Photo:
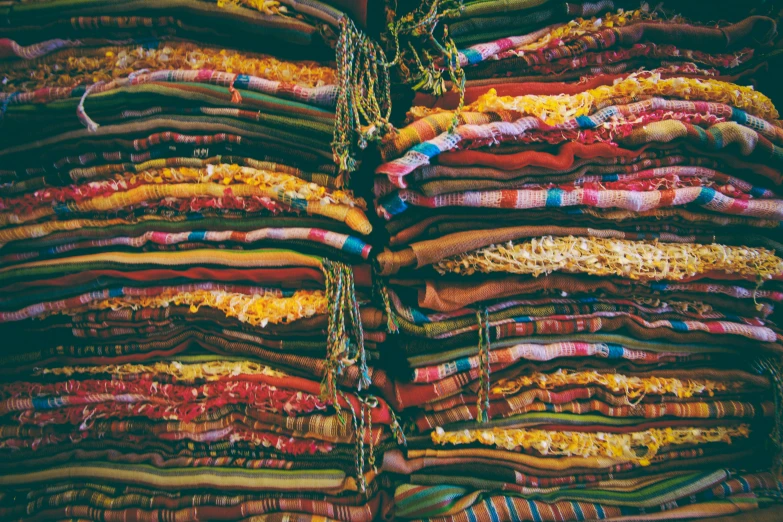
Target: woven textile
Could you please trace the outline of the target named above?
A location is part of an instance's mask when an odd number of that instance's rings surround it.
[[[330,520],[370,522],[388,512],[391,484],[380,468],[384,453],[397,447],[399,422],[385,399],[374,395],[387,378],[376,366],[386,334],[384,313],[374,305],[367,201],[356,190],[357,151],[378,134],[358,128],[388,120],[388,76],[361,57],[347,61],[343,47],[365,57],[382,51],[343,12],[322,1],[273,2],[196,0],[127,2],[48,0],[41,2],[12,1],[0,7],[5,24],[0,29],[0,60],[8,74],[0,90],[0,237],[0,334],[4,340],[0,414],[0,517],[4,519]],[[367,81],[378,91],[357,98]]]
[[[378,300],[391,320],[379,364],[386,367],[384,394],[408,424],[407,448],[386,453],[382,469],[405,476],[394,490],[395,517],[405,520],[466,521],[689,520],[758,511],[780,501],[780,361],[783,345],[779,323],[783,273],[781,144],[778,99],[765,71],[773,67],[778,14],[771,8],[710,9],[679,14],[682,5],[667,1],[653,9],[610,2],[556,2],[476,0],[458,7],[445,3],[389,3],[397,17],[386,36],[392,47],[399,43],[400,78],[416,91],[403,128],[381,141],[374,185],[375,209],[389,238],[375,259],[386,288]]]

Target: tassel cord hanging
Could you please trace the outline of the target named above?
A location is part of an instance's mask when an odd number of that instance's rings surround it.
[[[478,329],[479,336],[478,345],[478,358],[479,366],[478,370],[479,382],[479,387],[477,403],[477,408],[478,412],[477,417],[478,422],[483,423],[488,422],[489,418],[490,401],[489,397],[490,391],[490,367],[489,356],[491,347],[490,344],[490,327],[488,311],[485,309],[476,313],[479,328]]]

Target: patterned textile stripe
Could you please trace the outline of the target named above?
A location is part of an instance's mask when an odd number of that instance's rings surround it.
[[[740,147],[743,155],[774,163],[783,163],[783,149],[771,142],[756,131],[733,122],[717,123],[705,131],[695,126],[673,120],[652,123],[634,132],[619,142],[632,146],[655,142],[667,143],[677,138],[682,138],[709,151],[720,151],[729,145],[736,144]],[[414,146],[401,157],[379,166],[375,172],[379,174],[385,174],[398,186],[405,187],[400,180],[418,168],[429,164],[431,159],[443,152],[456,149],[462,140],[508,136],[521,136],[533,129],[539,129],[544,125],[540,119],[535,117],[526,117],[511,123],[492,123],[485,126],[460,126],[450,133],[444,133],[433,139]]]
[[[626,348],[619,344],[609,343],[564,342],[545,344],[518,344],[508,348],[492,350],[489,355],[491,364],[513,363],[519,360],[546,361],[563,357],[600,357],[610,359],[625,359],[642,362],[653,362],[666,359],[673,356],[685,356],[684,352],[664,352],[656,353]],[[435,382],[453,374],[467,371],[478,367],[478,356],[472,356],[455,359],[439,365],[414,368],[412,382]]]
[[[456,207],[523,209],[546,208],[559,208],[584,205],[599,208],[617,208],[640,212],[677,205],[685,205],[693,203],[711,211],[783,221],[783,200],[748,200],[729,197],[710,187],[686,187],[667,190],[645,191],[617,190],[603,190],[574,187],[567,191],[562,188],[517,190],[475,191],[455,193],[428,197],[412,191],[404,190],[387,195],[378,202],[377,214],[387,220],[402,213],[411,205],[429,208]]]
[[[354,490],[353,480],[346,477],[344,472],[336,470],[300,471],[272,470],[249,470],[220,468],[206,469],[157,469],[151,466],[139,465],[126,465],[121,467],[107,462],[94,462],[90,463],[74,463],[67,466],[58,466],[38,471],[28,471],[0,476],[0,485],[5,486],[29,485],[64,479],[98,481],[115,481],[119,479],[127,483],[163,489],[176,490],[199,488],[233,489],[239,491],[251,491],[274,490],[280,491],[304,489],[315,491],[327,491]]]
[[[148,231],[143,236],[129,237],[122,236],[105,239],[68,243],[41,250],[15,254],[0,257],[0,263],[17,262],[58,255],[77,250],[113,246],[129,246],[138,248],[150,243],[164,245],[172,245],[188,242],[228,242],[251,243],[267,240],[287,241],[292,240],[302,240],[315,242],[329,246],[349,254],[358,255],[364,259],[368,259],[372,246],[356,237],[316,228],[265,228],[245,232],[226,230],[222,231],[196,230],[188,232],[173,233],[158,231]]]
[[[626,105],[614,105],[597,110],[594,114],[580,116],[556,125],[549,125],[536,117],[517,119],[518,113],[512,111],[486,112],[479,113],[463,112],[460,116],[460,124],[454,131],[458,141],[490,139],[499,140],[504,137],[515,138],[529,130],[563,130],[592,129],[604,126],[614,128],[619,120],[627,119],[632,120],[646,113],[657,111],[671,111],[684,114],[714,115],[726,121],[733,121],[755,130],[768,139],[778,142],[783,138],[783,131],[764,119],[752,115],[743,110],[720,103],[704,101],[669,100],[662,98],[654,97],[647,100]],[[449,130],[448,122],[453,115],[449,113],[427,116],[405,127],[384,148],[384,159],[389,160],[418,145],[423,145]],[[527,122],[527,126],[520,125],[516,126],[510,125],[515,121],[520,122]],[[387,173],[381,170],[375,171],[379,173]]]
[[[122,263],[131,266],[135,265],[156,264],[168,266],[206,265],[214,264],[224,266],[251,267],[255,268],[268,267],[299,266],[321,268],[321,259],[291,250],[273,249],[262,250],[230,251],[197,250],[173,253],[169,252],[149,253],[101,253],[69,257],[68,263],[78,264],[102,261],[108,261]],[[16,270],[23,270],[27,268],[57,266],[62,264],[62,260],[45,260],[28,263],[20,267],[12,267],[0,268],[0,273],[7,274]]]
[[[90,93],[95,95],[126,86],[139,85],[152,82],[175,83],[189,82],[202,83],[225,87],[229,87],[267,94],[318,106],[331,107],[336,106],[337,86],[307,87],[285,82],[273,81],[249,75],[210,70],[163,70],[149,73],[136,74],[126,78],[102,84],[92,89]],[[57,100],[84,96],[87,87],[80,86],[74,89],[53,87],[31,92],[18,94],[9,101],[12,106],[31,103],[48,103]],[[0,92],[0,102],[10,96]]]
[[[570,490],[566,489],[552,493],[522,493],[523,497],[492,495],[482,491],[473,492],[457,486],[426,486],[404,485],[399,487],[395,493],[395,502],[398,508],[397,515],[403,518],[425,518],[436,521],[440,517],[452,516],[447,520],[463,520],[471,506],[475,506],[482,512],[499,516],[499,520],[553,520],[588,520],[601,519],[600,514],[611,513],[613,509],[619,509],[621,514],[644,513],[639,507],[653,508],[653,511],[728,498],[757,491],[763,494],[769,491],[781,492],[782,484],[769,473],[748,474],[730,478],[724,469],[709,473],[691,474],[671,479],[663,479],[657,484],[627,493],[614,492],[597,488]],[[570,518],[559,518],[566,515],[572,509]],[[572,500],[551,500],[565,497]],[[592,511],[594,516],[584,516]]]

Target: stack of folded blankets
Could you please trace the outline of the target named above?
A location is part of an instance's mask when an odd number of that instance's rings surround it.
[[[359,51],[336,62],[334,47],[356,41],[357,30],[337,11],[316,1],[9,1],[2,4],[0,128],[0,410],[0,520],[375,520],[387,504],[379,467],[385,449],[396,446],[393,412],[367,390],[386,327],[382,310],[369,304],[372,288],[366,203],[346,187],[360,122],[371,116],[346,103],[344,81],[358,94],[366,87],[349,74]]]
[[[773,471],[780,463],[782,330],[778,327],[783,297],[783,186],[783,128],[772,100],[747,85],[763,66],[765,48],[775,33],[775,21],[759,15],[721,26],[705,26],[640,10],[607,12],[460,50],[448,64],[461,63],[465,95],[417,96],[408,125],[384,142],[375,184],[377,213],[387,221],[388,247],[376,257],[380,273],[385,277],[388,307],[399,330],[381,351],[393,379],[386,397],[409,425],[407,450],[387,452],[383,470],[407,476],[395,492],[396,518],[436,520],[646,520],[706,518],[764,507],[783,498],[783,486]]]
[[[706,69],[714,67],[732,75],[745,75],[749,73],[742,65],[753,61],[755,50],[746,43],[766,42],[774,35],[766,24],[744,23],[729,33],[722,33],[713,26],[682,33],[687,40],[675,38],[667,27],[638,24],[658,20],[670,22],[725,20],[722,29],[730,22],[738,22],[752,15],[780,16],[780,4],[774,0],[712,0],[709,10],[700,2],[662,1],[651,3],[656,9],[651,12],[649,3],[636,0],[600,0],[592,2],[549,0],[387,0],[387,17],[396,20],[383,36],[389,52],[395,53],[395,78],[419,91],[428,91],[448,99],[466,85],[487,88],[528,79],[535,82],[578,81],[586,76],[613,74],[686,62],[699,63]],[[755,61],[753,71],[773,69],[783,55],[783,48],[764,50],[764,59]],[[736,52],[726,53],[727,42]],[[538,53],[546,47],[547,55]]]

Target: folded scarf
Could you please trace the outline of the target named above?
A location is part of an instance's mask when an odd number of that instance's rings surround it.
[[[610,105],[617,99],[632,99],[639,96],[664,96],[727,105],[764,120],[775,120],[778,114],[769,98],[749,88],[711,79],[699,79],[683,77],[673,78],[662,78],[660,74],[636,73],[621,79],[610,85],[604,85],[574,94],[562,95],[530,95],[498,97],[496,91],[491,89],[474,103],[464,108],[463,114],[468,114],[466,124],[488,123],[489,119],[501,117],[509,111],[519,116],[532,116],[540,119],[543,124],[551,126],[562,125],[578,126],[579,117],[591,115]],[[411,113],[418,120],[404,129],[382,148],[383,159],[388,160],[399,155],[413,146],[430,140],[447,130],[454,116],[452,112],[443,112],[427,117],[431,110],[414,108]]]
[[[568,520],[583,517],[587,519],[656,520],[659,512],[664,520],[672,516],[692,518],[706,518],[721,514],[757,510],[760,504],[756,494],[746,493],[744,483],[752,490],[757,490],[760,498],[769,487],[773,491],[780,489],[773,478],[767,475],[747,475],[731,479],[726,471],[715,474],[699,474],[670,480],[671,488],[650,488],[626,493],[584,491],[585,495],[565,493],[562,497],[574,500],[554,500],[561,495],[530,495],[533,499],[516,496],[493,495],[489,492],[448,485],[432,486],[402,485],[395,491],[395,504],[399,506],[398,513],[401,518],[443,522],[462,518],[532,520],[554,521],[566,516]],[[599,494],[600,502],[588,495]],[[625,503],[614,504],[626,496]],[[716,502],[715,497],[727,500]],[[443,499],[449,500],[445,508]]]
[[[619,141],[623,144],[638,145],[653,143],[668,143],[676,139],[682,139],[685,143],[692,144],[700,150],[713,151],[722,151],[725,147],[735,144],[740,148],[741,155],[758,162],[768,162],[778,168],[783,161],[783,153],[781,149],[752,129],[733,122],[718,123],[705,130],[697,126],[671,120],[652,123],[644,128],[635,131]],[[399,180],[419,167],[429,164],[430,159],[445,151],[454,150],[462,140],[482,137],[500,141],[503,135],[521,135],[541,125],[541,120],[536,117],[521,118],[513,123],[491,123],[484,126],[460,126],[450,133],[445,133],[429,141],[414,146],[402,157],[382,165],[376,169],[377,173],[388,175],[394,184],[399,184]]]
[[[527,242],[504,246],[497,245],[471,254],[463,254],[455,258],[438,262],[434,267],[442,273],[450,272],[465,274],[500,271],[538,275],[560,270],[598,275],[614,275],[633,279],[680,280],[711,274],[724,273],[731,278],[762,279],[780,279],[783,275],[783,261],[772,252],[761,249],[748,249],[715,245],[698,245],[637,242],[596,238],[557,237],[547,236]],[[561,254],[555,257],[546,257],[549,261],[538,261],[537,257],[545,253],[550,256],[552,248]]]
[[[376,210],[379,216],[388,220],[405,211],[410,205],[430,208],[451,207],[470,207],[524,209],[551,207],[588,206],[600,208],[618,208],[638,212],[642,212],[673,205],[687,205],[693,203],[711,211],[783,221],[783,199],[757,200],[730,197],[724,194],[720,186],[698,186],[663,188],[659,190],[643,190],[648,187],[632,188],[628,190],[597,187],[582,187],[567,185],[554,188],[536,188],[513,190],[479,191],[457,192],[435,196],[425,196],[410,190],[403,190],[387,195],[379,201]]]

